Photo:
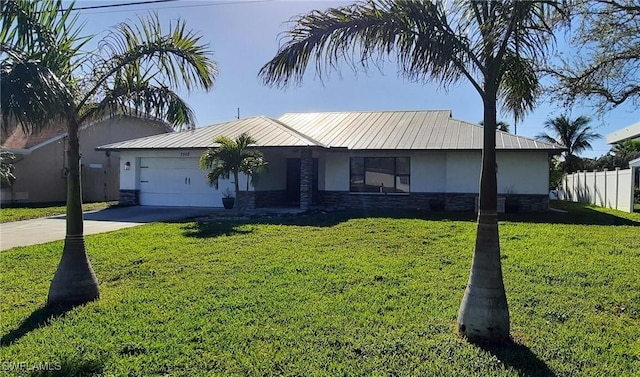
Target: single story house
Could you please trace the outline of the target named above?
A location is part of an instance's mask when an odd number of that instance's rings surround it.
[[[221,207],[222,191],[233,186],[231,181],[221,181],[218,191],[207,184],[204,173],[199,167],[199,158],[208,147],[214,147],[213,139],[218,136],[236,137],[246,131],[252,136],[268,162],[268,170],[249,186],[246,177],[241,177],[240,188],[248,189],[241,201],[251,207],[298,206],[305,210],[315,205],[330,208],[397,207],[474,211],[479,190],[482,136],[483,128],[479,125],[453,119],[450,111],[369,111],[363,112],[289,113],[275,119],[262,116],[247,118],[181,132],[148,137],[100,146],[99,151],[120,152],[120,202],[135,205],[194,206]],[[519,211],[546,211],[548,207],[549,156],[562,152],[563,147],[496,130],[497,142],[498,185],[500,197],[510,196],[516,203]]]
[[[13,203],[62,202],[66,201],[66,163],[67,133],[65,124],[55,124],[35,133],[24,133],[21,127],[17,126],[2,131],[2,149],[10,151],[16,155],[14,163],[16,180],[11,187],[2,189],[0,196],[2,203]],[[117,115],[93,122],[81,127],[79,131],[82,170],[83,200],[87,202],[119,200],[119,180],[120,166],[118,153],[95,151],[97,146],[120,141],[171,132],[174,130],[165,122],[137,117]]]

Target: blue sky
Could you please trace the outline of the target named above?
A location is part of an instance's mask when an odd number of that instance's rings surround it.
[[[285,21],[314,9],[322,9],[352,3],[348,1],[299,1],[183,0],[176,2],[79,11],[80,20],[86,22],[84,34],[96,34],[99,38],[111,26],[155,9],[163,23],[178,18],[184,19],[189,29],[199,31],[214,53],[213,58],[218,63],[219,75],[212,92],[198,92],[184,95],[196,113],[198,127],[235,119],[239,107],[241,117],[264,115],[276,118],[287,112],[344,111],[361,110],[414,110],[447,109],[452,110],[454,118],[472,122],[482,120],[482,103],[480,97],[469,84],[462,82],[446,91],[437,84],[421,84],[409,82],[397,76],[394,64],[390,61],[381,72],[373,71],[369,73],[355,72],[346,66],[323,81],[319,80],[313,71],[309,71],[302,85],[284,90],[265,87],[257,77],[258,70],[278,52],[279,34],[287,29]],[[545,120],[568,112],[573,118],[583,114],[593,116],[592,126],[603,135],[640,121],[640,112],[629,106],[622,106],[602,116],[597,116],[592,108],[583,106],[568,110],[552,103],[540,102],[534,112],[529,114],[518,124],[517,134],[532,137],[543,131],[543,124]],[[586,152],[582,156],[592,157],[604,154],[610,149],[603,139],[594,143],[594,150]],[[115,1],[78,0],[76,7],[139,1]],[[498,117],[513,125],[513,119],[507,114]],[[559,36],[561,46],[563,36]]]

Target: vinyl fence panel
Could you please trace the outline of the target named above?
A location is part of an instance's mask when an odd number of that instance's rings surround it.
[[[633,212],[633,178],[632,169],[625,169],[623,170],[616,168],[616,170],[609,171],[593,172],[581,171],[571,174],[566,175],[562,181],[562,186],[559,191],[558,196],[560,200],[588,203],[604,207],[611,208],[627,212]]]

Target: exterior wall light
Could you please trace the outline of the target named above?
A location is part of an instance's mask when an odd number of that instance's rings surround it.
[[[131,168],[131,164],[128,160],[127,162],[125,162],[124,166],[124,170],[130,170]]]

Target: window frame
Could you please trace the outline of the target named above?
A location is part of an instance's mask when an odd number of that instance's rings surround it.
[[[349,193],[368,194],[407,194],[411,193],[411,156],[349,156]],[[372,159],[393,159],[393,187],[381,185],[379,191],[375,190],[367,190],[367,160],[372,160]],[[408,173],[399,173],[399,159],[406,159]],[[401,180],[406,179],[408,188],[407,191],[402,191],[398,186],[399,179]],[[361,160],[361,173],[354,173],[354,160]],[[354,184],[354,177],[362,183]],[[369,161],[370,165],[373,161]],[[383,163],[379,165],[385,165]]]

